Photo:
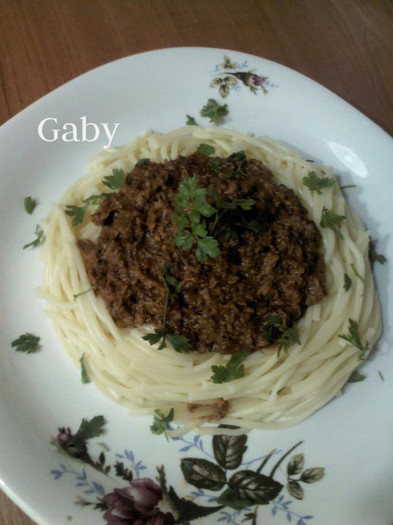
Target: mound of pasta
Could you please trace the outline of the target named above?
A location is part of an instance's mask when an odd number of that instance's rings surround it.
[[[178,426],[171,434],[194,430],[215,433],[216,426],[204,424],[213,421],[243,429],[285,427],[303,420],[339,393],[349,377],[371,350],[381,332],[381,316],[369,260],[369,235],[360,219],[348,206],[331,169],[302,159],[295,153],[267,138],[256,138],[230,130],[189,126],[166,134],[148,133],[124,146],[103,151],[92,162],[86,175],[73,184],[45,221],[46,241],[41,251],[45,269],[41,293],[47,301],[47,310],[69,355],[107,396],[129,407],[130,414],[172,413]]]

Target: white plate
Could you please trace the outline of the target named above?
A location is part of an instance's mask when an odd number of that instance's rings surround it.
[[[185,483],[180,466],[181,457],[203,458],[216,465],[210,436],[198,439],[193,435],[167,442],[163,436],[153,436],[149,430],[150,419],[128,417],[125,409],[104,398],[92,384],[81,385],[79,372],[72,366],[56,339],[51,323],[43,316],[43,304],[34,292],[42,277],[38,250],[22,250],[22,246],[34,237],[34,228],[73,180],[82,175],[91,157],[108,142],[102,135],[96,142],[45,142],[38,137],[37,126],[46,117],[58,118],[58,128],[69,121],[80,125],[81,116],[94,123],[120,123],[113,144],[119,146],[149,128],[165,132],[185,124],[187,114],[194,116],[200,124],[209,125],[198,113],[209,97],[224,101],[211,81],[219,75],[225,54],[237,65],[233,72],[246,73],[252,69],[257,77],[240,75],[225,100],[230,109],[225,125],[244,132],[268,135],[295,148],[308,157],[332,165],[345,184],[356,184],[356,188],[347,191],[349,201],[362,217],[378,243],[376,248],[388,258],[388,263],[375,269],[383,307],[384,333],[377,350],[363,368],[367,380],[347,386],[344,393],[305,422],[287,430],[250,432],[241,468],[256,471],[264,454],[277,449],[264,471],[270,473],[276,460],[299,441],[305,441],[275,470],[273,479],[284,486],[274,500],[258,507],[257,523],[270,524],[393,525],[393,416],[393,369],[391,324],[393,297],[391,270],[393,247],[391,238],[393,179],[393,140],[359,112],[327,90],[292,70],[254,56],[219,49],[173,48],[136,55],[102,66],[62,86],[17,115],[0,129],[1,176],[1,317],[0,486],[39,524],[105,524],[104,513],[90,505],[83,507],[74,504],[77,499],[92,502],[118,488],[131,486],[114,473],[116,460],[134,471],[134,478],[156,479],[156,467],[165,464],[167,480],[181,498],[193,499],[195,505],[216,506],[211,498],[221,493]],[[95,461],[104,450],[105,466],[112,466],[108,476],[58,453],[50,441],[60,427],[70,427],[75,433],[83,417],[87,419],[102,413],[107,421],[105,436],[89,441],[89,453]],[[309,467],[325,467],[325,476],[313,484],[301,482],[305,499],[295,499],[297,484],[290,494],[286,487],[287,463],[294,454],[304,454],[306,474]],[[9,343],[25,331],[40,335],[43,349],[33,356],[15,352]],[[236,510],[226,506],[198,522],[238,524],[254,509]],[[31,217],[23,211],[23,198],[29,194],[37,198],[40,203]],[[257,86],[255,94],[243,81],[252,79]],[[258,77],[266,77],[263,94]]]

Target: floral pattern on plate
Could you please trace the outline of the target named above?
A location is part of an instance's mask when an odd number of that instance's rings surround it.
[[[237,91],[241,89],[242,86],[246,86],[252,93],[257,94],[259,90],[264,94],[268,94],[269,89],[279,87],[270,81],[269,77],[256,73],[254,69],[250,69],[247,60],[239,63],[231,61],[229,57],[225,55],[221,64],[217,64],[213,73],[214,77],[210,84],[210,87],[217,88],[219,93],[222,98],[226,98],[233,90]]]
[[[137,461],[133,450],[125,450],[121,453],[115,453],[115,463],[108,463],[105,453],[110,450],[101,443],[100,447],[105,448],[94,460],[89,450],[89,440],[102,435],[105,422],[103,416],[97,416],[90,421],[83,419],[78,431],[74,433],[68,428],[59,428],[56,438],[52,438],[52,443],[62,455],[77,462],[72,467],[68,460],[50,472],[56,481],[66,476],[73,476],[80,493],[74,503],[82,508],[89,506],[102,512],[103,519],[107,525],[162,525],[185,524],[214,514],[215,522],[236,525],[243,523],[257,524],[265,511],[260,506],[268,506],[272,516],[279,516],[298,525],[306,525],[314,516],[300,513],[292,508],[293,501],[289,496],[297,500],[303,500],[305,486],[319,481],[326,475],[323,467],[306,467],[304,453],[293,452],[302,445],[303,441],[297,443],[286,451],[274,450],[260,457],[247,458],[248,436],[244,434],[235,436],[215,435],[208,444],[208,437],[199,435],[175,437],[169,439],[180,446],[179,466],[184,479],[191,488],[184,498],[178,494],[167,478],[165,465],[156,466],[156,473],[147,475],[148,468],[142,460]],[[105,475],[111,489],[105,489],[103,484],[92,479],[95,470]],[[194,455],[185,456],[191,449]]]

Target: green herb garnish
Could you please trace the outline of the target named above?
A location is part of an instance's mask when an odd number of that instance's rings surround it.
[[[186,125],[198,125],[194,117],[191,116],[187,114],[186,117],[187,117],[186,121]]]
[[[268,316],[268,324],[262,325],[261,329],[263,336],[265,339],[269,344],[273,343],[274,340],[278,330],[282,330],[278,319],[276,315],[273,314]]]
[[[240,149],[240,151],[234,153],[229,156],[228,158],[236,163],[236,167],[234,171],[232,173],[228,174],[228,178],[233,179],[241,179],[247,176],[247,174],[243,169],[244,162],[246,161],[246,156],[244,151]]]
[[[307,176],[303,177],[302,183],[309,188],[311,192],[315,192],[314,191],[320,195],[324,192],[322,190],[333,186],[336,181],[334,177],[331,178],[327,177],[319,177],[315,171],[310,171]]]
[[[30,333],[25,333],[13,341],[12,341],[11,345],[16,351],[30,354],[31,353],[36,353],[39,349],[40,337],[34,335]]]
[[[247,357],[247,353],[239,352],[232,355],[230,359],[226,365],[214,365],[211,367],[213,374],[210,380],[214,383],[221,383],[228,382],[244,377],[245,374],[243,362]]]
[[[211,122],[217,123],[223,119],[228,113],[228,108],[227,104],[219,105],[215,100],[210,98],[205,106],[204,105],[199,114],[203,117],[209,118]]]
[[[344,275],[344,287],[345,291],[347,291],[351,288],[352,284],[352,280],[348,275],[346,272]]]
[[[123,170],[122,169],[114,168],[112,171],[112,175],[107,176],[103,178],[103,184],[113,190],[118,189],[119,189],[124,185],[126,176]]]
[[[215,158],[209,158],[209,164],[211,168],[212,168],[214,172],[219,173],[221,172],[221,166],[222,168],[221,162],[219,159]]]
[[[369,250],[369,259],[372,265],[375,263],[384,264],[387,262],[387,258],[383,255],[376,252],[375,246],[375,242],[371,240],[370,239]]]
[[[340,238],[344,238],[340,230],[342,223],[346,216],[336,214],[333,210],[328,210],[327,208],[323,207],[321,220],[320,224],[322,228],[329,228]]]
[[[109,193],[104,193],[96,195],[92,195],[83,200],[84,206],[66,205],[65,214],[68,216],[73,217],[72,226],[76,226],[82,223],[89,205],[98,205]]]
[[[175,238],[175,244],[183,250],[188,252],[196,242],[196,257],[202,262],[206,262],[208,256],[215,258],[220,255],[218,243],[213,237],[209,236],[206,226],[206,222],[202,217],[210,217],[216,213],[216,209],[206,201],[207,189],[203,188],[197,186],[197,181],[195,177],[187,177],[179,184],[178,191],[175,197],[175,220],[177,224],[178,231]]]
[[[212,146],[204,143],[202,143],[198,146],[197,151],[207,156],[214,154],[215,150],[216,149]]]
[[[87,372],[84,361],[85,357],[85,353],[83,353],[81,359],[80,357],[81,373],[81,380],[83,384],[89,383],[90,381],[90,379]]]
[[[186,336],[169,333],[165,328],[167,315],[167,311],[170,297],[173,292],[179,293],[181,289],[181,284],[176,277],[171,274],[170,272],[172,265],[168,263],[161,268],[162,278],[165,288],[165,293],[163,315],[163,328],[158,328],[154,329],[153,333],[148,334],[142,338],[147,341],[152,345],[159,344],[158,350],[161,350],[167,347],[167,340],[170,343],[175,351],[179,352],[192,350],[192,345],[190,340]]]
[[[361,374],[356,370],[354,371],[353,371],[349,378],[347,382],[350,383],[354,383],[363,381],[366,377],[365,375]]]
[[[82,223],[89,205],[98,205],[110,193],[104,193],[100,194],[95,194],[83,199],[83,206],[70,205],[66,205],[65,210],[65,214],[73,218],[72,222],[72,226],[76,226]],[[122,169],[114,168],[111,175],[104,177],[103,182],[104,185],[113,190],[118,189],[124,185],[125,181],[125,174]]]
[[[244,162],[246,159],[245,151],[241,150],[240,151],[232,153],[229,157],[229,159],[239,162]]]
[[[170,428],[170,424],[173,420],[174,414],[174,410],[175,409],[171,408],[166,416],[161,410],[157,409],[154,411],[153,422],[150,429],[153,434],[160,435],[164,433],[166,436],[166,431]]]
[[[281,336],[277,341],[278,347],[278,356],[279,358],[282,348],[287,353],[290,346],[297,344],[301,344],[301,343],[298,331],[296,328],[289,328],[283,332]]]
[[[22,249],[25,249],[29,247],[37,247],[43,243],[44,241],[44,231],[41,226],[37,223],[35,230],[36,239],[35,239],[29,243],[24,245]]]
[[[73,295],[74,300],[78,298],[78,297],[87,293],[90,291],[94,291],[98,288],[96,286],[92,286],[87,289],[79,293]]]
[[[365,355],[369,349],[369,345],[368,341],[364,346],[361,341],[358,330],[358,323],[349,317],[349,333],[346,335],[342,334],[338,336],[345,340],[360,350],[359,360],[365,360]]]
[[[350,185],[346,185],[340,186],[340,188],[341,190],[350,188],[354,188],[357,186],[354,184],[348,184]]]
[[[378,370],[378,374],[382,382],[383,380],[384,382],[384,377],[381,371]]]
[[[28,214],[32,214],[37,204],[36,200],[34,199],[30,196],[29,196],[24,199],[24,208],[25,210]]]
[[[148,158],[143,158],[139,159],[136,163],[135,166],[141,166],[146,165],[150,163],[150,159]]]

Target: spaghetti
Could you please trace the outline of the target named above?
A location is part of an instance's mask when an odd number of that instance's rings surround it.
[[[147,133],[127,145],[102,152],[93,161],[87,174],[72,185],[60,202],[54,205],[44,225],[46,240],[41,251],[45,269],[41,293],[47,301],[47,312],[52,319],[61,342],[74,362],[79,365],[82,354],[89,376],[106,395],[129,408],[131,414],[150,414],[157,409],[166,412],[174,407],[175,421],[181,426],[172,433],[184,433],[191,429],[206,433],[215,432],[215,428],[204,424],[211,417],[211,406],[221,398],[228,403],[228,411],[219,423],[247,428],[282,428],[304,420],[339,393],[351,374],[360,364],[359,358],[367,355],[379,336],[381,329],[380,309],[368,258],[369,235],[361,221],[347,204],[337,183],[319,193],[311,190],[305,185],[303,179],[311,170],[321,177],[333,177],[331,169],[303,160],[295,153],[267,138],[256,138],[226,129],[204,129],[197,126],[188,126],[167,134]],[[89,196],[103,192],[102,180],[116,168],[128,173],[140,159],[148,158],[156,163],[193,153],[201,143],[212,145],[217,156],[224,157],[241,150],[250,158],[262,161],[273,173],[276,181],[292,189],[316,224],[320,225],[324,211],[331,210],[345,218],[338,233],[326,227],[319,227],[323,239],[327,294],[320,303],[310,306],[296,325],[301,343],[291,347],[287,353],[268,350],[250,354],[244,362],[245,376],[230,382],[217,384],[211,381],[212,365],[225,365],[230,357],[214,353],[178,353],[168,347],[160,351],[141,338],[151,331],[151,327],[121,328],[116,325],[108,312],[103,299],[93,294],[76,240],[83,238],[96,239],[100,230],[88,220],[95,207],[87,206],[82,223],[74,227],[64,212],[66,205],[79,205]],[[351,322],[356,324],[360,340],[368,347],[362,354],[357,346],[340,336],[347,334]],[[351,277],[351,287],[347,286],[347,279]]]

